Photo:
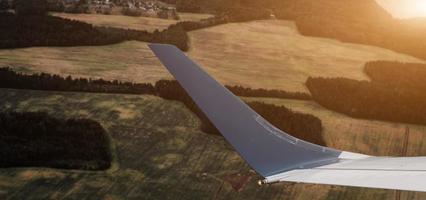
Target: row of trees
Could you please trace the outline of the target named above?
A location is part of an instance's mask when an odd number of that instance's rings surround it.
[[[312,95],[313,99],[322,105],[332,110],[346,114],[353,117],[419,124],[426,125],[426,95],[424,92],[426,88],[424,83],[426,82],[426,65],[418,64],[409,64],[386,62],[373,62],[367,64],[365,70],[367,74],[371,76],[371,82],[367,81],[360,81],[343,78],[308,78],[306,84]]]
[[[180,26],[186,31],[191,31],[219,25],[222,24],[237,22],[244,22],[254,20],[269,19],[271,14],[269,10],[261,9],[261,11],[255,10],[254,8],[242,7],[234,7],[222,12],[215,14],[215,16],[207,19],[203,19],[199,21],[184,21],[176,23]]]
[[[25,89],[41,90],[62,91],[96,92],[97,93],[114,93],[137,94],[157,94],[152,84],[146,83],[135,83],[115,81],[108,81],[101,79],[94,80],[83,78],[74,79],[70,76],[65,78],[58,75],[52,75],[44,73],[28,75],[14,72],[9,68],[0,68],[0,87],[4,88]]]
[[[96,92],[109,93],[146,94],[157,95],[165,99],[174,100],[182,102],[193,112],[199,117],[202,123],[201,128],[204,132],[214,134],[220,134],[214,126],[187,94],[177,81],[165,80],[157,81],[155,85],[147,83],[145,84],[114,81],[106,81],[101,79],[95,80],[88,80],[83,78],[75,79],[69,76],[66,79],[57,75],[44,74],[46,73],[28,75],[17,73],[8,68],[0,68],[0,87],[6,88],[25,89],[47,90],[68,91]],[[266,119],[270,121],[279,128],[295,136],[318,144],[323,145],[321,121],[317,118],[310,115],[295,113],[283,107],[259,103],[249,104]],[[227,87],[238,95],[253,97],[297,98],[302,99],[309,97],[298,93],[292,93],[276,90],[254,89],[239,87]]]
[[[112,160],[109,146],[109,142],[105,131],[99,123],[88,119],[60,119],[54,118],[45,113],[20,113],[12,112],[8,113],[2,112],[0,115],[0,167],[47,167],[71,169],[98,170],[104,170],[109,168]]]
[[[168,28],[161,31],[156,30],[153,32],[144,31],[128,29],[124,29],[111,27],[96,27],[96,30],[100,31],[104,35],[108,35],[115,38],[121,38],[122,41],[127,40],[133,40],[149,42],[156,43],[163,43],[170,44],[174,45],[183,51],[187,51],[189,48],[189,37],[186,30],[179,24],[175,24],[168,27]]]
[[[155,86],[150,83],[141,83],[123,82],[115,80],[111,81],[100,79],[73,78],[70,76],[64,77],[57,75],[52,75],[47,73],[33,74],[28,74],[18,73],[7,67],[0,68],[0,87],[4,88],[25,89],[59,91],[74,91],[83,92],[106,93],[139,94],[145,94],[156,95],[160,93],[161,87],[158,86],[164,85],[168,88],[174,88],[179,86],[178,81],[171,81],[161,80],[156,83]],[[295,93],[279,90],[255,89],[239,86],[225,86],[231,91],[238,96],[253,97],[262,97],[281,98],[307,100],[312,99],[308,94],[296,92]],[[172,90],[167,93],[174,94]]]
[[[179,22],[176,24],[180,26],[186,31],[191,31],[204,28],[210,27],[218,25],[227,23],[229,21],[227,17],[225,16],[214,16],[216,17],[211,17],[207,19],[203,19],[199,21],[185,21]]]
[[[260,97],[279,98],[290,99],[307,100],[311,100],[312,98],[309,94],[298,92],[289,92],[281,90],[271,89],[273,90],[262,89],[264,88],[255,89],[239,86],[226,86],[228,89],[238,96],[253,97]]]
[[[420,94],[426,91],[426,65],[419,63],[406,63],[390,61],[375,61],[366,63],[364,71],[371,79],[373,83],[383,84],[399,93],[407,93],[411,91],[416,92]],[[410,91],[403,91],[408,90]]]

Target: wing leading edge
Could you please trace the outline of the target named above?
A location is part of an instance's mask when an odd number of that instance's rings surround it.
[[[162,63],[170,72],[226,139],[249,165],[258,173],[265,178],[264,183],[284,181],[340,185],[422,191],[426,191],[426,184],[421,184],[416,175],[426,178],[426,158],[412,158],[409,163],[421,162],[425,164],[412,167],[401,167],[400,160],[393,158],[381,158],[341,151],[312,144],[294,137],[278,129],[269,123],[237,97],[210,76],[175,46],[162,44],[150,44],[149,46]],[[402,184],[399,180],[407,177],[411,178]],[[387,181],[379,181],[380,177]],[[409,185],[411,183],[416,184],[416,186]]]

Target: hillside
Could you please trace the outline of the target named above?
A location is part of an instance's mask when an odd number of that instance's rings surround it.
[[[202,12],[227,13],[233,15],[243,14],[244,15],[254,15],[245,13],[245,9],[252,9],[251,13],[268,11],[279,19],[291,20],[295,21],[299,30],[303,35],[338,39],[338,40],[346,42],[371,45],[381,47],[408,54],[421,58],[426,58],[424,50],[426,43],[423,39],[426,31],[415,31],[403,21],[394,18],[382,7],[375,0],[267,0],[263,1],[251,0],[234,0],[224,2],[220,0],[195,0],[191,1],[178,1],[178,8],[183,10],[187,9]]]
[[[246,23],[233,23],[195,31],[189,33],[191,40],[191,48],[189,55],[220,80],[227,84],[234,85],[240,84],[254,88],[263,87],[281,89],[291,91],[307,91],[303,84],[309,76],[338,77],[342,76],[359,80],[368,79],[363,72],[363,67],[366,62],[379,59],[388,60],[401,60],[417,62],[422,62],[421,60],[385,49],[364,45],[350,44],[328,39],[302,36],[296,29],[294,22],[279,20],[265,20]],[[209,40],[208,45],[203,41]]]
[[[304,83],[309,76],[344,77],[360,80],[364,80],[368,77],[363,73],[363,67],[366,62],[377,60],[391,60],[409,62],[423,62],[413,57],[393,52],[389,50],[370,46],[344,43],[335,40],[302,36],[297,30],[293,22],[281,20],[264,20],[244,23],[232,23],[190,32],[191,48],[188,55],[224,84],[248,86],[254,88],[265,88],[307,92]],[[70,47],[66,48],[54,47],[43,47],[9,50],[0,50],[0,64],[9,65],[22,71],[35,72],[45,72],[55,74],[100,78],[111,80],[115,79],[134,82],[154,82],[160,79],[171,78],[169,74],[154,56],[145,43],[132,41],[114,45],[95,47]]]

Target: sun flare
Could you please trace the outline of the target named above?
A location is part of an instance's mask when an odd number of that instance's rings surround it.
[[[422,17],[426,17],[426,0],[378,0],[379,3],[393,15],[396,17],[401,18]]]
[[[415,1],[411,3],[413,4],[409,5],[409,6],[412,11],[414,15],[421,16],[426,16],[426,1],[422,0],[423,1]]]

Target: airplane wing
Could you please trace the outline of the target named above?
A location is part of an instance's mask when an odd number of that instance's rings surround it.
[[[175,46],[163,44],[150,44],[149,46],[162,63],[176,79],[226,139],[247,163],[259,174],[265,178],[259,183],[273,183],[283,181],[339,185],[365,187],[420,191],[426,191],[426,174],[426,157],[401,158],[377,157],[342,151],[321,146],[298,139],[280,130],[269,123],[231,92],[209,75]]]
[[[278,174],[273,177],[269,177],[270,180],[277,181],[300,182],[307,183],[363,187],[387,189],[405,190],[422,192],[426,191],[426,157],[402,157],[398,158],[386,157],[367,157],[363,159],[349,159],[347,160],[343,159],[337,163],[309,169],[300,169]]]

